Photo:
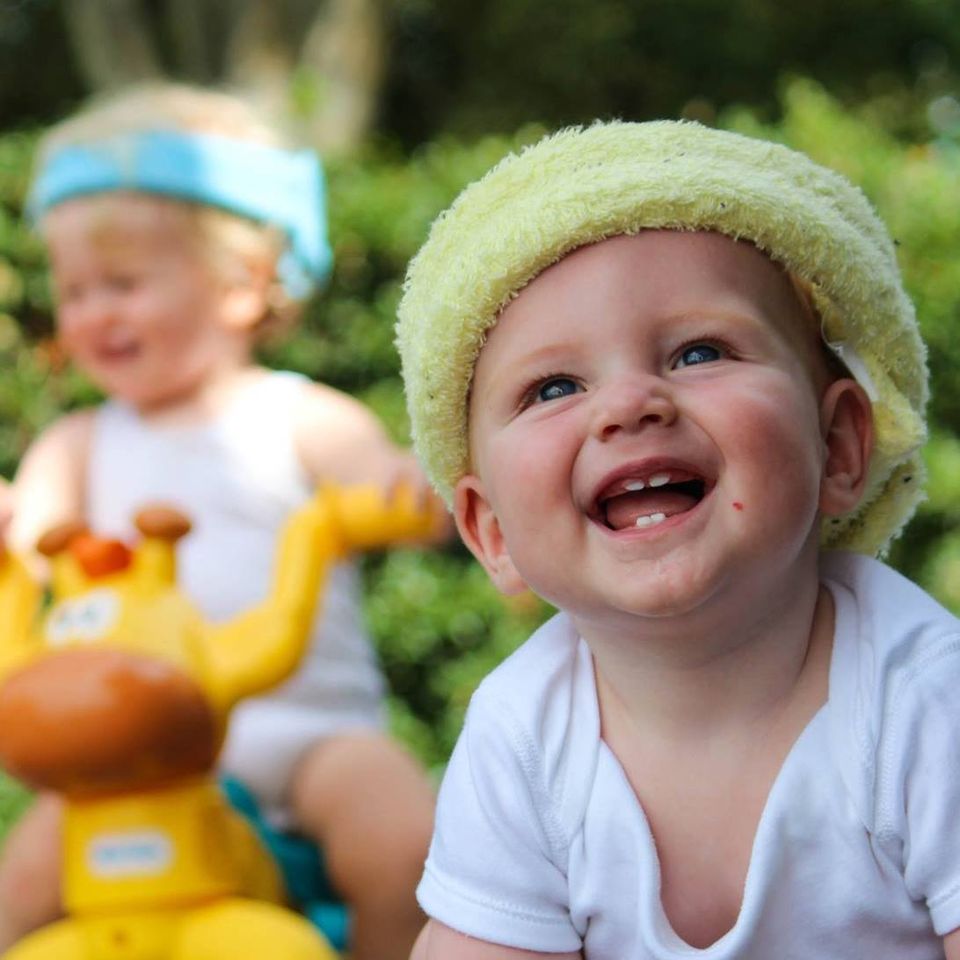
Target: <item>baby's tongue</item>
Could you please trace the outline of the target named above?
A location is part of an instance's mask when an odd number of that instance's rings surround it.
[[[657,488],[625,493],[611,498],[605,502],[606,519],[609,525],[617,530],[635,526],[638,517],[661,513],[668,517],[690,509],[697,504],[696,496],[677,488]]]

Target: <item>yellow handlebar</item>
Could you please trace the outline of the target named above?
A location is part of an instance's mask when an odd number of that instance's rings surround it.
[[[324,489],[323,496],[333,496],[345,546],[352,551],[368,550],[394,543],[431,540],[443,528],[443,507],[433,497],[427,503],[408,487],[400,487],[387,496],[380,488],[369,486]]]

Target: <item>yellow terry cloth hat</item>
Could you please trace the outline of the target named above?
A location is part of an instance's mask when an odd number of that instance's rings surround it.
[[[657,121],[645,123],[610,122],[563,130],[504,160],[465,190],[433,224],[427,241],[410,265],[400,306],[397,335],[415,446],[434,485],[449,504],[456,481],[468,470],[467,405],[474,365],[487,333],[505,304],[541,271],[574,249],[608,237],[652,228],[714,231],[752,243],[808,285],[821,319],[823,335],[872,397],[876,441],[868,483],[860,508],[846,516],[824,520],[822,545],[880,555],[910,517],[922,495],[923,474],[919,451],[926,435],[924,412],[928,391],[925,352],[912,305],[903,288],[892,241],[863,193],[840,175],[783,146],[687,122]]]

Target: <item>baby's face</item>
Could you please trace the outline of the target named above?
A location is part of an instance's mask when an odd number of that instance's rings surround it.
[[[144,410],[160,406],[196,389],[226,356],[228,325],[224,323],[225,289],[201,251],[196,229],[183,207],[160,199],[134,194],[107,194],[73,199],[54,208],[44,219],[44,234],[49,248],[59,336],[70,357],[107,393]]]
[[[457,486],[456,515],[463,534],[502,590],[528,586],[586,622],[620,617],[681,615],[708,605],[731,588],[762,595],[816,560],[820,509],[841,509],[822,491],[834,397],[859,389],[849,380],[831,384],[821,354],[818,331],[784,273],[756,249],[715,234],[648,231],[633,237],[617,237],[574,252],[536,278],[503,312],[481,352],[475,371],[469,412],[472,473]]]

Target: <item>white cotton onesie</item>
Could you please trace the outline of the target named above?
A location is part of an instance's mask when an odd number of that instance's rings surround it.
[[[418,897],[427,914],[462,932],[496,943],[545,952],[583,951],[587,960],[866,960],[931,960],[944,957],[941,937],[960,925],[960,624],[919,588],[877,561],[849,553],[824,556],[824,579],[836,602],[836,624],[827,702],[808,724],[787,756],[767,800],[756,834],[739,917],[731,930],[707,949],[693,949],[674,933],[661,906],[657,853],[645,816],[616,758],[600,739],[598,706],[590,652],[565,615],[554,617],[482,683],[472,701],[464,728],[441,787],[436,831]]]
[[[97,532],[128,538],[134,534],[132,518],[145,503],[160,501],[176,506],[192,518],[193,531],[178,544],[178,580],[206,617],[225,619],[257,603],[267,593],[280,529],[288,514],[307,499],[311,490],[295,450],[293,412],[308,381],[292,373],[273,372],[252,383],[212,422],[197,426],[155,428],[144,423],[134,409],[111,400],[96,412],[88,471],[87,504],[89,523]],[[286,792],[293,766],[310,742],[341,730],[382,727],[384,683],[362,620],[358,571],[349,563],[333,568],[314,627],[309,653],[296,675],[272,692],[240,703],[232,717],[220,765],[251,788],[273,820],[286,820]]]

